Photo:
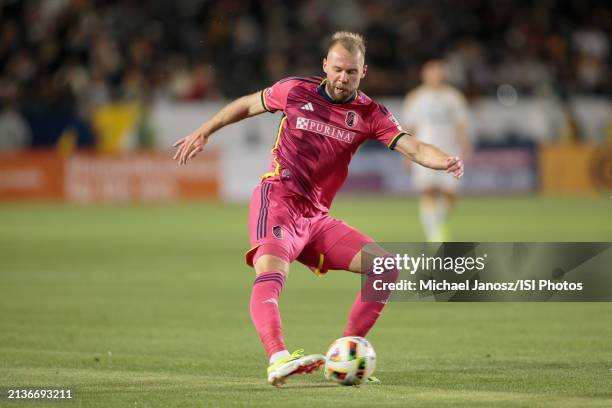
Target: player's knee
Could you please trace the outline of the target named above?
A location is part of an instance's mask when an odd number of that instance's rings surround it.
[[[257,275],[264,273],[275,271],[276,272],[281,272],[287,275],[289,270],[290,260],[287,248],[278,245],[266,244],[261,244],[256,250],[253,255],[252,264]]]
[[[397,281],[399,277],[399,269],[395,268],[394,268],[384,273],[387,274],[381,278],[385,282],[391,283],[393,282],[397,282]]]
[[[280,257],[274,255],[268,254],[263,254],[256,259],[254,266],[255,271],[257,275],[273,271],[282,273],[287,277],[289,270],[289,262]]]
[[[393,283],[397,282],[399,275],[399,271],[394,259],[391,255],[387,255],[375,257],[370,265],[367,277],[362,287],[362,300],[366,302],[387,302],[391,295],[391,291],[387,285]]]
[[[369,242],[362,246],[360,251],[356,253],[351,262],[349,266],[349,271],[357,273],[362,273],[369,274],[372,270],[372,263],[374,259],[379,258],[384,258],[390,254],[386,251],[379,245],[374,242]]]
[[[393,256],[389,254],[385,254],[374,258],[367,272],[368,276],[374,276],[378,279],[382,281],[387,283],[396,282],[399,276],[399,269],[398,269]]]

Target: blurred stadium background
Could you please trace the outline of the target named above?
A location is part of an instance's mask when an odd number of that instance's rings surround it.
[[[611,241],[612,188],[612,8],[608,1],[327,1],[153,0],[144,2],[75,0],[20,1],[0,0],[0,388],[16,385],[72,385],[82,394],[79,406],[191,406],[195,399],[213,406],[282,404],[286,406],[359,404],[374,398],[381,404],[428,406],[609,406],[611,399],[610,304],[391,304],[372,337],[380,356],[380,377],[394,388],[337,389],[298,380],[299,396],[263,389],[264,357],[246,312],[252,274],[241,258],[247,247],[247,199],[268,164],[279,116],[266,114],[222,130],[203,154],[184,168],[172,163],[170,144],[196,127],[230,98],[256,91],[287,75],[318,75],[327,35],[339,29],[358,30],[367,36],[369,72],[361,88],[399,115],[404,94],[418,84],[420,64],[435,56],[447,59],[451,81],[469,97],[476,154],[466,166],[465,195],[452,218],[452,238],[459,241]],[[415,192],[398,156],[374,144],[364,146],[353,162],[349,179],[332,212],[380,241],[422,241]],[[332,274],[321,284],[296,264],[282,302],[289,344],[320,352],[337,336],[359,283],[352,275]]]
[[[465,191],[482,195],[554,193],[589,194],[611,190],[612,88],[610,36],[612,12],[606,1],[433,1],[340,1],[329,4],[319,1],[146,1],[47,0],[1,2],[0,63],[0,148],[3,152],[0,199],[49,199],[75,202],[162,201],[191,198],[247,199],[259,175],[265,171],[279,116],[267,115],[232,127],[214,139],[210,157],[187,169],[174,168],[165,151],[177,138],[187,134],[230,98],[257,91],[286,76],[319,74],[327,35],[339,28],[360,31],[367,37],[369,71],[362,90],[384,102],[399,118],[403,95],[418,84],[420,66],[432,56],[447,59],[451,82],[465,92],[470,101],[474,139],[479,152],[467,167]],[[371,145],[355,161],[345,191],[411,194],[410,177],[403,177],[398,155],[385,154],[382,147]]]

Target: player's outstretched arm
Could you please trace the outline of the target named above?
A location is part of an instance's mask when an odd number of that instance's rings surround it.
[[[241,97],[228,104],[207,121],[198,128],[188,135],[176,141],[173,145],[177,150],[173,158],[180,164],[184,164],[204,149],[210,136],[216,131],[223,127],[241,120],[250,117],[263,113],[265,110],[261,102],[260,95],[260,91],[253,94]]]
[[[444,170],[448,173],[450,173],[456,178],[462,177],[464,169],[463,163],[461,159],[457,157],[447,155],[435,146],[421,142],[416,138],[408,136],[404,136],[399,139],[395,147],[395,149],[412,161],[429,168],[439,170]]]

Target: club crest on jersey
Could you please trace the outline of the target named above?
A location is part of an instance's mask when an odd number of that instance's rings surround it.
[[[355,126],[357,124],[358,118],[357,114],[353,111],[348,111],[346,114],[345,121],[346,125],[351,128]]]
[[[284,236],[283,231],[281,226],[273,226],[272,231],[275,238],[279,239],[283,239]]]

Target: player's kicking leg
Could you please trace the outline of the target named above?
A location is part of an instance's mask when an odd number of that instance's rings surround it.
[[[253,285],[250,303],[250,313],[253,322],[269,357],[269,366],[267,370],[267,379],[269,384],[276,386],[282,386],[290,376],[297,374],[309,374],[314,372],[324,365],[326,358],[322,355],[305,355],[301,349],[291,353],[286,348],[282,332],[282,326],[278,302],[289,268],[289,263],[281,258],[273,255],[265,254],[258,257],[255,262],[255,269],[257,276]]]
[[[362,263],[362,255],[370,257],[385,257],[390,254],[375,243],[368,243],[360,246],[354,246],[356,251],[350,262],[348,268],[343,269],[356,273],[363,274],[367,276],[361,290],[357,296],[350,311],[348,320],[344,329],[343,336],[355,336],[366,337],[370,330],[374,326],[386,304],[390,296],[391,292],[387,290],[375,290],[374,282],[379,280],[385,283],[391,283],[397,280],[399,273],[397,269],[388,270],[380,274],[374,274],[369,266]]]
[[[374,275],[362,262],[362,256],[366,253],[370,256],[386,256],[389,254],[378,245],[373,243],[360,246],[361,249],[354,255],[347,269],[352,272],[369,275],[356,298],[350,311],[348,320],[344,329],[343,336],[358,336],[365,337],[376,323],[390,296],[390,291],[378,291],[374,290],[374,280],[381,280],[387,283],[396,282],[399,272],[395,269],[389,270],[379,275]],[[380,384],[381,382],[377,377],[371,376],[366,379],[366,383],[371,384]]]
[[[396,282],[398,275],[398,271],[394,269],[378,275],[374,275],[369,267],[362,266],[361,258],[362,248],[374,256],[388,256],[388,252],[373,242],[373,240],[357,230],[342,222],[331,217],[327,217],[317,222],[320,232],[303,251],[298,260],[308,266],[318,275],[324,275],[329,269],[350,271],[356,273],[364,274],[368,276],[362,289],[358,294],[350,310],[349,317],[343,332],[343,336],[355,336],[366,337],[370,330],[374,326],[387,302],[390,291],[373,291],[373,280],[380,279],[386,282]],[[369,378],[367,382],[372,383],[381,382],[375,378]],[[333,242],[330,248],[329,242]]]

